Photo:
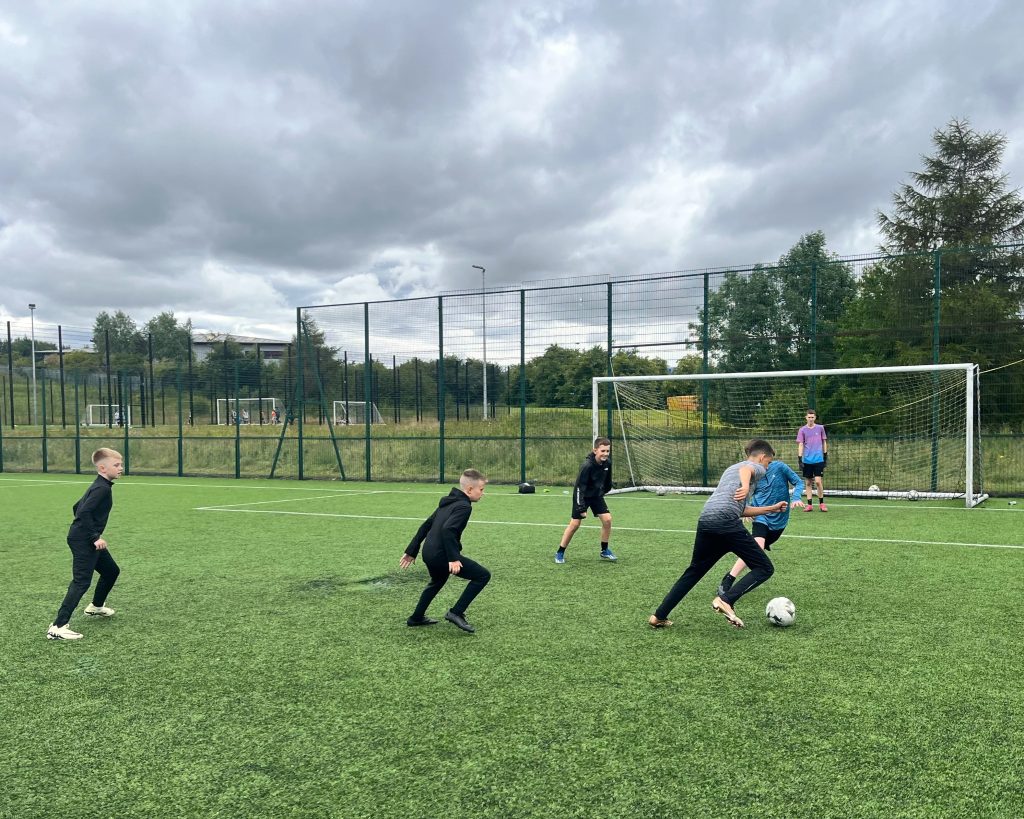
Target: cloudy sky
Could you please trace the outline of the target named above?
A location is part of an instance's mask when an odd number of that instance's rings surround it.
[[[384,299],[478,286],[477,264],[486,266],[489,285],[590,274],[621,275],[773,260],[806,232],[823,229],[834,252],[851,254],[876,248],[875,214],[931,148],[930,134],[954,117],[967,117],[978,130],[1000,130],[1010,138],[1004,165],[1013,187],[1024,186],[1023,4],[1009,0],[877,0],[865,2],[633,2],[414,0],[266,0],[87,3],[0,0],[0,318],[22,319],[35,301],[38,320],[88,328],[99,310],[124,309],[140,323],[167,308],[201,328],[270,336],[290,332],[296,305]]]

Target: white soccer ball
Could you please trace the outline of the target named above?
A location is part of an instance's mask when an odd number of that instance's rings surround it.
[[[875,493],[880,492],[880,488],[878,485],[872,484],[867,491]]]
[[[777,597],[769,601],[766,607],[766,616],[770,624],[777,626],[784,627],[792,625],[795,621],[796,611],[794,603],[786,597]]]
[[[667,489],[663,488],[664,487],[660,487],[656,489],[656,494],[659,496],[665,496],[667,493]]]
[[[915,490],[909,490],[907,497],[909,501],[917,501],[920,497],[919,493]]]

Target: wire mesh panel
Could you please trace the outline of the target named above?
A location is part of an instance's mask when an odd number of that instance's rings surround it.
[[[830,256],[813,235],[775,263],[641,276],[595,277],[522,288],[503,287],[406,300],[300,308],[287,338],[239,340],[176,328],[167,341],[132,332],[106,332],[10,318],[0,330],[0,471],[88,471],[88,454],[100,444],[124,447],[130,471],[160,474],[449,481],[470,465],[497,481],[569,484],[591,444],[590,381],[594,376],[767,371],[975,362],[979,365],[980,460],[988,492],[1024,494],[1024,478],[1017,467],[1024,455],[1024,282],[1020,245],[843,258]],[[830,415],[863,402],[848,391],[841,401],[829,382],[811,378],[801,389],[802,401]],[[599,392],[599,431],[614,438],[617,476],[621,472],[622,425],[615,425],[615,392],[603,385]],[[710,406],[709,388],[703,386],[694,400]]]

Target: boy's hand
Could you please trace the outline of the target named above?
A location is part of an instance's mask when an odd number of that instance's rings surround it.
[[[100,538],[94,542],[94,547],[95,545],[96,550],[103,550],[107,549],[107,543],[104,539]]]
[[[804,503],[800,500],[794,500],[790,505],[791,508],[800,509],[804,508]]]
[[[415,563],[416,558],[404,553],[403,554],[400,560],[400,567],[404,569],[410,566]]]
[[[450,561],[448,565],[450,574],[457,575],[460,573],[462,566],[461,561]]]
[[[742,486],[734,493],[734,500],[739,501],[744,500],[747,496],[749,491],[748,487]]]
[[[787,501],[779,501],[774,505],[774,509],[776,512],[780,512],[784,511],[788,508],[789,504]]]

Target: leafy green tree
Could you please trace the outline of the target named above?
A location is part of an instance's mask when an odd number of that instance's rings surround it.
[[[774,266],[758,265],[748,272],[728,271],[721,284],[710,296],[706,313],[701,309],[699,323],[692,328],[698,330],[707,322],[714,360],[718,370],[730,372],[759,371],[801,368],[810,365],[812,344],[816,354],[814,362],[817,367],[831,366],[835,358],[834,341],[839,318],[855,293],[855,280],[850,267],[828,251],[824,234],[819,231],[804,235]]]
[[[187,362],[189,339],[192,327],[190,319],[180,324],[172,311],[166,311],[150,319],[142,328],[142,335],[147,336],[152,336],[154,358],[162,360],[170,360],[180,362]]]
[[[884,238],[882,249],[894,256],[868,268],[859,282],[857,296],[841,320],[842,339],[839,343],[843,365],[914,364],[931,362],[937,354],[941,362],[972,361],[986,369],[1024,359],[1024,263],[1020,247],[1009,244],[1024,241],[1024,203],[1017,189],[1009,189],[1001,161],[1008,142],[1002,133],[978,133],[964,119],[955,119],[932,135],[934,154],[922,157],[923,167],[894,193],[891,213],[878,213],[878,224]],[[1024,377],[1016,366],[986,376],[982,391],[982,417],[992,424],[1019,426],[1024,418]],[[938,317],[938,350],[934,340]]]
[[[936,130],[932,138],[936,154],[922,157],[924,169],[910,174],[912,182],[901,185],[893,195],[893,215],[878,212],[878,223],[885,240],[882,248],[893,254],[917,251],[930,251],[943,247],[964,248],[1024,240],[1024,204],[1017,190],[1009,190],[1001,165],[1007,142],[1005,135],[997,132],[977,133],[966,119],[953,119],[944,130]]]
[[[111,368],[116,371],[136,371],[142,369],[145,359],[145,341],[136,323],[128,314],[118,310],[112,315],[104,311],[97,316],[93,329],[93,344],[100,356],[100,366],[104,366],[107,354],[107,341],[109,338],[109,349]]]

